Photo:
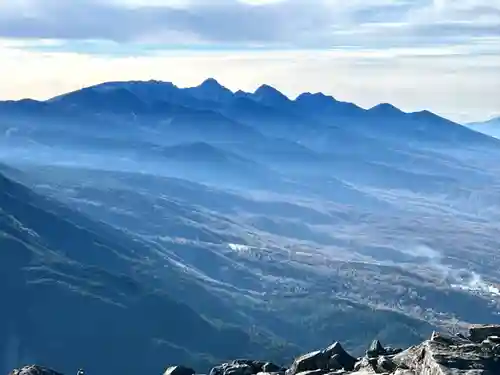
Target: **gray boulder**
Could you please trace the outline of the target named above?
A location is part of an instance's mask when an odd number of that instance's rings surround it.
[[[386,352],[379,340],[373,340],[373,341],[368,349],[367,348],[366,355],[368,357],[377,357],[386,353]]]
[[[291,367],[287,372],[287,374],[294,375],[302,372],[321,369],[326,369],[327,359],[322,351],[318,350],[318,351],[311,352],[303,355],[295,359]]]
[[[352,371],[356,362],[356,358],[353,357],[344,350],[340,343],[336,342],[331,345],[323,351],[323,355],[325,355],[329,360],[335,356],[336,363],[340,364],[343,369],[350,371]],[[337,370],[339,368],[332,368],[333,370]]]

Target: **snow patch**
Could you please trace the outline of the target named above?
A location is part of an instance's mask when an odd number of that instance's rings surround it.
[[[236,251],[240,251],[242,252],[246,251],[250,251],[251,249],[251,247],[246,245],[230,243],[229,242],[228,246],[231,250]]]

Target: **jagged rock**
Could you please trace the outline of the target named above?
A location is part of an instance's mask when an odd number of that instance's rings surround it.
[[[367,373],[376,373],[377,362],[377,358],[374,358],[364,357],[354,365],[354,370],[359,372],[363,371]]]
[[[394,373],[394,375],[417,375],[416,373],[411,370],[403,369],[397,369]]]
[[[323,351],[318,350],[313,352],[308,353],[296,358],[291,367],[286,373],[292,375],[302,372],[320,369],[324,369],[326,366],[326,359],[324,355]]]
[[[470,328],[470,337],[434,332],[429,340],[405,350],[389,348],[384,348],[378,340],[374,340],[367,351],[365,357],[358,359],[354,358],[343,349],[340,343],[336,342],[325,349],[305,354],[295,359],[290,369],[286,369],[270,362],[257,361],[246,359],[239,359],[214,367],[209,375],[375,375],[500,375],[500,325],[475,325]],[[14,370],[8,375],[63,375],[55,371],[41,366],[33,365]],[[195,375],[195,370],[182,366],[171,366],[165,371],[163,375]]]
[[[301,372],[296,375],[322,375],[326,374],[327,371],[320,369],[316,369],[318,370],[313,370]]]
[[[273,363],[267,362],[268,363],[264,363],[261,368],[262,372],[272,373],[277,372],[282,372],[283,370],[283,368]]]
[[[344,369],[349,371],[353,370],[357,359],[353,357],[344,350],[340,343],[336,342],[331,345],[323,351],[323,355],[324,355],[329,359],[335,356],[336,363],[337,361]],[[339,368],[332,368],[333,370],[337,370]]]
[[[373,340],[369,348],[367,349],[366,354],[367,357],[377,357],[377,356],[385,354],[386,352],[379,340]]]
[[[181,366],[172,366],[168,368],[167,368],[164,373],[163,375],[193,375],[196,373],[195,370],[192,369],[187,367]]]
[[[404,350],[402,348],[398,348],[386,347],[385,350],[385,355],[388,356],[392,356],[400,353]]]
[[[224,370],[223,375],[253,375],[254,373],[252,366],[245,364],[235,364],[231,366],[229,366],[225,369]]]
[[[452,335],[444,333],[433,332],[431,337],[430,340],[433,341],[440,342],[444,344],[453,345],[463,345],[470,344],[471,340],[456,335]]]
[[[486,339],[490,336],[500,336],[500,325],[472,325],[469,329],[469,340],[476,342],[481,342]]]
[[[62,375],[61,373],[45,367],[36,365],[29,365],[21,368],[12,370],[9,375]]]
[[[384,356],[380,356],[377,361],[377,368],[378,372],[382,373],[385,372],[392,372],[396,370],[397,366],[392,360]]]
[[[238,359],[227,363],[222,364],[213,368],[210,373],[212,375],[254,375],[260,373],[273,374],[277,374],[284,373],[285,370],[281,367],[269,362],[251,360],[249,359]]]
[[[412,347],[394,357],[394,362],[399,366],[404,365],[418,375],[496,375],[500,374],[500,357],[491,346],[475,343],[455,336],[439,335],[439,337],[433,335],[433,340],[429,340],[417,346]],[[482,336],[476,334],[475,339]]]
[[[356,362],[356,359],[347,353],[343,348],[340,343],[336,342],[323,350],[308,353],[297,358],[295,360],[290,369],[285,372],[289,375],[294,375],[305,371],[322,370],[326,372],[330,371],[330,372],[343,369],[350,371],[352,371]]]
[[[328,361],[328,369],[332,371],[335,371],[343,369],[343,367],[341,363],[340,355],[338,354],[334,354]]]

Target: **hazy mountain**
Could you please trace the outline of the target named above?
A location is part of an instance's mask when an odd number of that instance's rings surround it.
[[[491,136],[496,138],[500,138],[500,117],[497,117],[490,120],[483,122],[479,122],[469,123],[465,125],[469,127],[474,130]]]
[[[139,287],[155,297],[151,308],[136,294],[116,288],[122,304],[122,325],[145,319],[156,325],[157,317],[172,309],[172,322],[183,314],[213,338],[212,352],[204,354],[185,337],[171,336],[169,318],[161,321],[164,326],[133,331],[142,356],[153,355],[164,363],[169,353],[186,356],[174,362],[205,363],[220,355],[260,354],[254,345],[271,340],[278,360],[296,350],[312,349],[338,338],[357,353],[362,352],[366,341],[378,337],[394,345],[414,344],[437,325],[448,326],[461,322],[498,322],[500,267],[496,251],[500,188],[500,141],[426,111],[407,113],[387,103],[368,109],[319,93],[305,93],[292,100],[266,84],[252,93],[232,92],[210,78],[197,87],[181,88],[166,82],[110,82],[59,96],[46,102],[24,101],[0,103],[0,159],[19,170],[2,167],[3,172],[36,192],[32,196],[48,195],[53,201],[42,208],[72,227],[49,233],[49,229],[63,225],[48,218],[36,220],[18,214],[17,222],[51,240],[57,253],[88,246],[90,259],[78,258],[80,264],[94,263],[114,275],[116,271],[101,264],[112,262]],[[98,235],[76,245],[65,233],[84,231]],[[114,313],[107,305],[90,305],[89,317]],[[97,249],[102,240],[108,248],[121,248],[101,258]],[[146,345],[151,336],[155,342],[168,342],[168,352]],[[116,331],[101,331],[107,344],[117,337]],[[235,352],[219,352],[218,342],[232,347]],[[54,211],[55,200],[67,205],[63,212]],[[123,359],[132,346],[116,350]],[[18,282],[31,278],[17,271]],[[56,298],[73,302],[65,293]],[[83,312],[85,302],[75,303]],[[178,311],[166,303],[179,304]],[[157,289],[169,294],[157,296]]]

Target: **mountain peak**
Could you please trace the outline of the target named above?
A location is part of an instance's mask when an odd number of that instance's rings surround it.
[[[299,95],[295,100],[296,102],[305,101],[316,101],[321,102],[332,101],[336,101],[336,100],[333,96],[327,95],[321,92],[312,93],[310,92],[304,92]]]
[[[255,90],[254,94],[270,94],[279,95],[284,97],[287,97],[283,94],[277,89],[267,84],[262,84]]]
[[[204,80],[198,87],[202,88],[213,89],[221,89],[231,91],[225,87],[218,82],[215,78],[208,78]]]
[[[287,104],[292,101],[285,95],[275,88],[266,84],[262,84],[264,85],[259,86],[252,95],[254,99],[268,105],[274,105]]]
[[[382,114],[400,114],[404,113],[403,111],[393,105],[389,103],[380,103],[369,109],[369,112],[374,112]]]
[[[213,101],[220,102],[231,100],[233,96],[233,92],[219,83],[215,78],[209,78],[205,80],[198,86],[183,89],[197,99],[205,100],[209,100]]]

